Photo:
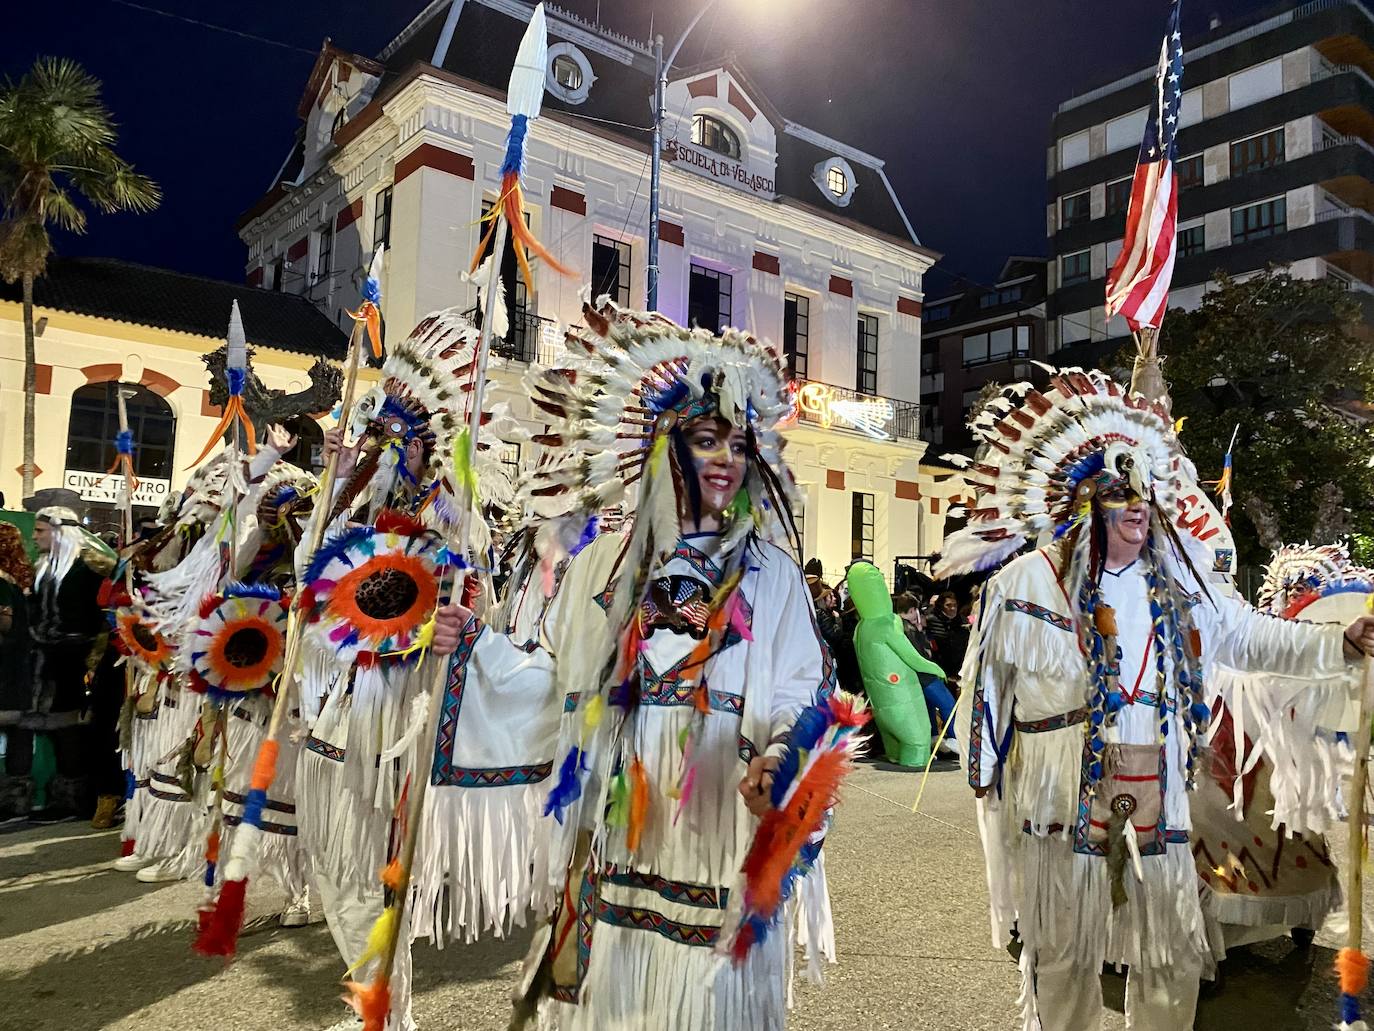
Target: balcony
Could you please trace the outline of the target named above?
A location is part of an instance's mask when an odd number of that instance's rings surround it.
[[[920,441],[920,405],[916,402],[865,393],[817,381],[793,380],[799,423],[856,434],[879,440]]]
[[[555,321],[535,315],[522,307],[514,307],[510,313],[510,326],[505,338],[492,340],[492,353],[509,360],[525,363],[536,363],[547,366],[554,365],[562,351],[562,336]],[[475,306],[461,313],[464,317],[480,328],[482,324],[482,312]]]

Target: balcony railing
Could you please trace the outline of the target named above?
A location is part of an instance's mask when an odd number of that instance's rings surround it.
[[[801,379],[794,381],[799,421],[811,425],[864,435],[875,439],[898,440],[920,440],[920,403],[866,393],[821,382]]]
[[[554,365],[562,348],[562,337],[555,321],[535,315],[522,307],[516,307],[510,311],[510,324],[506,337],[493,339],[492,352],[497,355],[518,362]],[[482,324],[482,311],[475,306],[461,314],[479,328]]]

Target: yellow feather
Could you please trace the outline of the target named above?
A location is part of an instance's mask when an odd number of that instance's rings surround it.
[[[382,956],[397,932],[399,915],[397,910],[393,905],[385,908],[368,933],[366,946],[362,955],[346,972],[344,976],[349,977],[370,961]]]

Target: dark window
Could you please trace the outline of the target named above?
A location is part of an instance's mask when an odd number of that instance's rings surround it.
[[[720,333],[732,318],[732,280],[730,275],[693,263],[690,267],[688,310],[688,324]]]
[[[1203,155],[1200,153],[1184,158],[1177,159],[1174,164],[1174,174],[1179,192],[1204,184],[1204,170]]]
[[[943,427],[939,403],[922,403],[920,410],[922,437],[931,443],[941,443],[943,436]]]
[[[1284,129],[1280,127],[1260,135],[1232,143],[1230,149],[1230,177],[1237,178],[1282,163],[1285,157],[1284,142]]]
[[[872,561],[874,550],[874,498],[872,494],[853,492],[852,497],[851,521],[852,531],[851,556],[852,560]]]
[[[952,303],[943,303],[941,304],[923,309],[922,318],[924,322],[932,322],[941,321],[949,318],[952,312]]]
[[[793,377],[808,378],[809,326],[809,298],[803,295],[786,292],[784,297],[783,345],[789,372]]]
[[[1201,254],[1205,251],[1205,238],[1204,225],[1200,223],[1193,226],[1179,229],[1177,240],[1177,256],[1182,257],[1189,257]]]
[[[693,117],[691,132],[692,143],[736,160],[741,158],[741,147],[738,135],[722,121],[708,115],[700,114]]]
[[[609,295],[614,302],[622,307],[628,307],[630,300],[630,278],[631,244],[594,234],[592,256],[592,301],[604,294]]]
[[[877,316],[860,313],[857,320],[857,373],[856,390],[861,393],[870,394],[877,394],[878,339],[879,325]]]
[[[115,457],[115,438],[119,428],[117,390],[124,390],[129,425],[134,441],[134,467],[136,476],[151,479],[170,479],[172,475],[175,434],[175,418],[167,402],[147,388],[138,385],[109,382],[82,386],[72,394],[69,420],[66,465],[67,469],[103,473],[113,464]]]
[[[1062,197],[1060,202],[1061,210],[1061,217],[1060,228],[1066,228],[1088,222],[1091,217],[1090,190]]]
[[[297,416],[285,422],[283,426],[297,438],[295,446],[286,454],[282,456],[283,460],[303,469],[311,471],[321,471],[324,465],[323,450],[324,436],[318,423],[308,416]]]
[[[1030,331],[1028,326],[1008,326],[963,337],[963,365],[967,367],[1005,360],[1014,357],[1020,358],[1030,356]]]
[[[285,270],[285,262],[284,257],[279,256],[274,262],[272,266],[272,291],[281,292],[283,288],[283,282]]]
[[[1110,216],[1128,211],[1133,182],[1132,176],[1106,184],[1106,215]]]
[[[1232,244],[1267,237],[1286,231],[1286,197],[1279,197],[1242,208],[1231,209]]]
[[[1022,286],[1017,286],[995,290],[991,290],[979,297],[979,308],[985,309],[1020,300],[1022,296]]]
[[[1088,281],[1091,277],[1090,250],[1085,250],[1061,257],[1061,286]]]
[[[375,204],[372,246],[374,251],[379,247],[389,247],[389,238],[391,223],[393,189],[389,186],[382,190],[376,195]]]
[[[317,257],[314,281],[318,282],[328,278],[332,271],[332,254],[334,235],[332,221],[326,221],[319,231]]]

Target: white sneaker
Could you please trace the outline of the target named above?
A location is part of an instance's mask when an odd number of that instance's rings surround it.
[[[156,862],[155,857],[141,855],[135,852],[129,855],[119,857],[112,865],[114,870],[122,872],[136,872]]]
[[[139,881],[145,883],[159,883],[177,881],[185,879],[184,866],[176,858],[159,860],[138,870],[135,878]]]
[[[299,894],[292,898],[285,910],[280,914],[279,921],[280,926],[287,928],[299,927],[308,925],[310,916],[309,891],[307,887]]]
[[[958,759],[959,755],[959,751],[957,745],[950,739],[946,738],[941,740],[937,746],[936,753],[939,757]]]

